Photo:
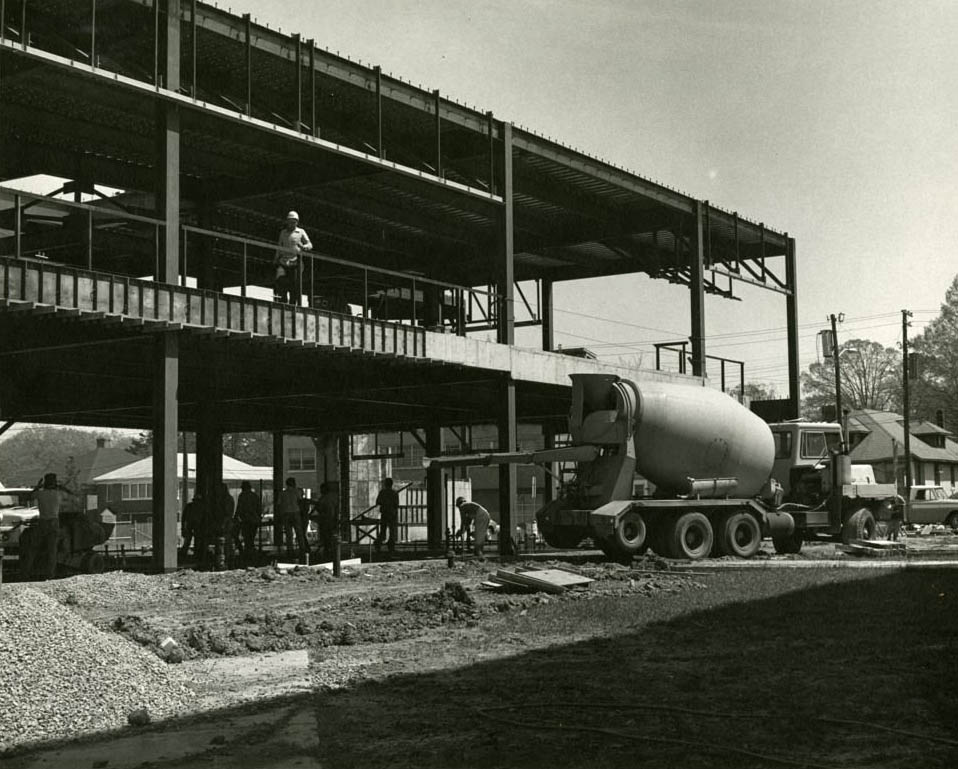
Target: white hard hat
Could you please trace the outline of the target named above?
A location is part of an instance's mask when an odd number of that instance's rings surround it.
[[[298,221],[299,220],[299,216],[297,212],[295,211],[289,211],[286,217],[288,219],[294,219]]]

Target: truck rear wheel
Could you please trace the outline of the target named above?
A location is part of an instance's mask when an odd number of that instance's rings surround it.
[[[644,553],[648,548],[648,531],[641,513],[632,510],[623,514],[620,518],[612,536],[612,543],[615,548],[625,554],[631,555]]]
[[[739,511],[730,514],[725,520],[719,535],[722,539],[723,548],[726,554],[742,558],[751,558],[760,550],[762,536],[759,522],[752,513],[745,511]]]
[[[946,521],[946,525],[954,532],[958,532],[958,512],[953,512],[948,515]]]
[[[697,560],[708,556],[712,548],[714,536],[711,524],[704,514],[696,512],[689,512],[681,515],[672,523],[667,537],[669,550],[673,553],[673,557]]]
[[[842,528],[842,540],[845,545],[849,544],[854,540],[866,540],[874,538],[876,531],[876,524],[874,516],[869,508],[861,508],[851,515]]]

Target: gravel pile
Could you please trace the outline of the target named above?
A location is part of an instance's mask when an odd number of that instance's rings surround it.
[[[150,575],[117,571],[101,574],[79,575],[70,578],[39,583],[35,588],[51,596],[61,603],[80,606],[117,605],[130,606],[146,604],[169,600],[171,591],[178,589],[183,579],[189,579],[191,575],[187,573],[180,573],[168,575]]]
[[[144,721],[143,709],[152,721],[188,712],[196,697],[181,672],[123,638],[99,630],[50,597],[31,587],[6,584],[0,597],[0,751],[38,741],[79,736],[84,733],[126,727],[132,714],[134,723]]]

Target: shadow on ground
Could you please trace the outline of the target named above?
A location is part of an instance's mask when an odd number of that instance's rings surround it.
[[[955,641],[958,631],[958,570],[930,570],[820,578],[813,587],[808,575],[790,575],[792,591],[772,596],[765,582],[779,577],[755,572],[720,575],[695,600],[704,606],[671,618],[660,604],[638,598],[609,598],[574,603],[556,602],[475,630],[458,648],[464,666],[435,672],[391,676],[335,691],[316,692],[258,706],[259,721],[197,745],[187,758],[142,752],[138,766],[292,766],[310,763],[327,767],[736,767],[797,766],[822,767],[952,767],[958,762]],[[619,635],[522,652],[522,639],[558,633],[572,625],[616,628]],[[202,724],[215,726],[240,720],[251,711],[236,709],[206,719],[143,729],[140,740],[155,732],[188,734]],[[515,637],[519,654],[470,664],[501,640],[498,633]],[[312,747],[283,737],[289,718],[298,718],[317,738]],[[19,755],[4,761],[6,769],[46,766],[36,755]],[[323,666],[322,654],[316,653],[313,664]],[[422,647],[425,658],[437,650]]]

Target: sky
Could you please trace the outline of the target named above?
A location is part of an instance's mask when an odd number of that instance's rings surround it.
[[[816,340],[830,313],[845,314],[838,339],[867,338],[894,347],[901,339],[901,309],[914,312],[910,336],[935,317],[956,272],[958,160],[958,4],[949,1],[827,0],[669,0],[484,0],[478,3],[452,0],[234,0],[230,9],[366,63],[523,127],[791,235],[796,239],[801,368],[816,361]],[[653,342],[681,340],[689,335],[689,302],[686,288],[632,276],[557,284],[555,292],[557,341],[564,346],[588,346],[607,360],[641,360],[643,366],[654,366]],[[746,378],[787,392],[784,296],[735,284],[741,303],[709,297],[706,306],[706,352],[746,362]],[[519,344],[535,345],[538,331],[520,331]]]

